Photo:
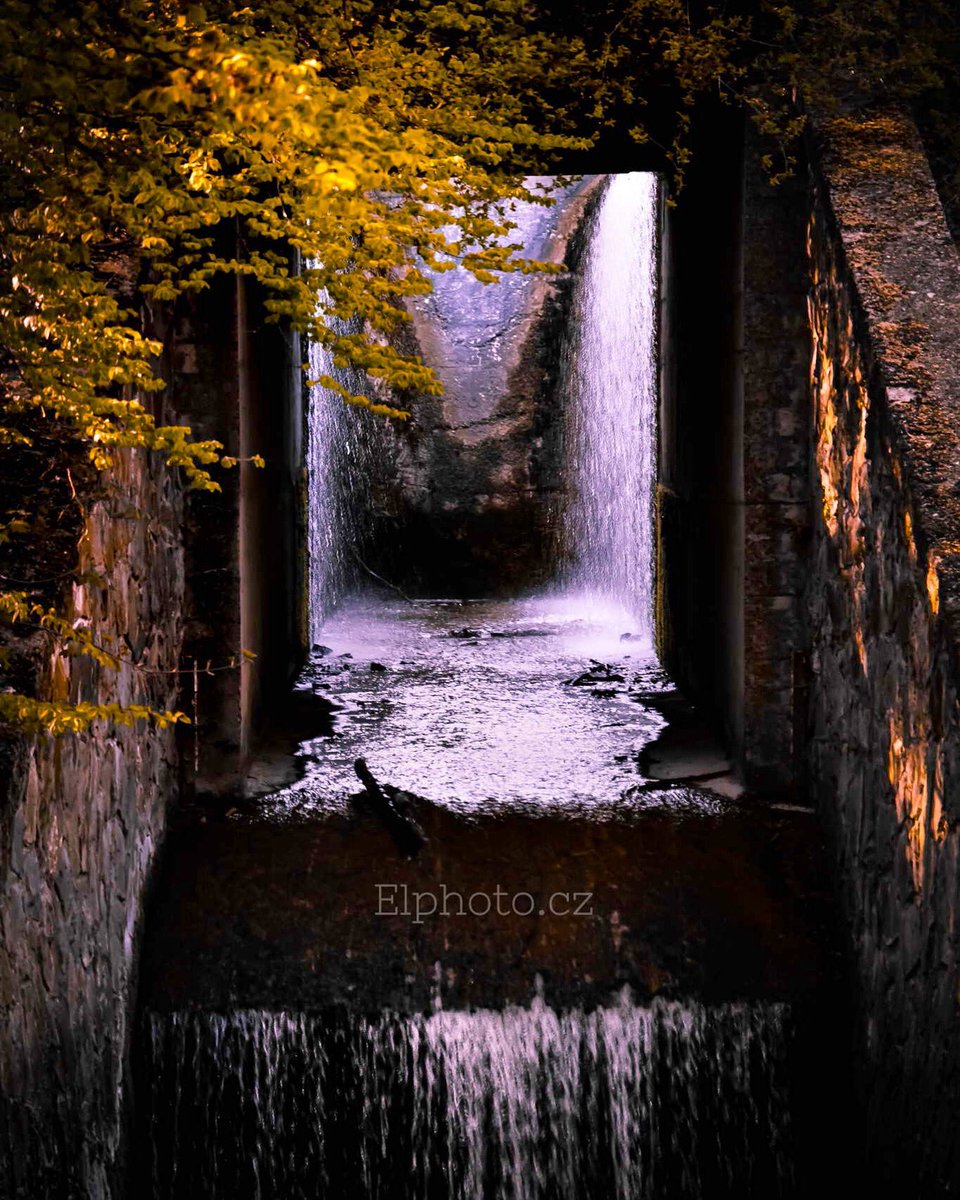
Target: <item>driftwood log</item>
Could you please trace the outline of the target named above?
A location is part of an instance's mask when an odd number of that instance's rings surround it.
[[[400,851],[409,857],[415,856],[427,843],[427,837],[408,811],[408,794],[388,785],[380,785],[373,775],[364,759],[359,757],[354,764],[355,772],[365,788],[364,797],[374,815],[383,823]]]

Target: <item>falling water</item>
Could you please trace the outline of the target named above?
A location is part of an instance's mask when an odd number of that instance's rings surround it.
[[[311,389],[308,426],[307,449],[309,502],[308,509],[309,603],[312,639],[317,640],[322,625],[344,593],[349,566],[345,553],[353,517],[347,498],[350,489],[346,478],[356,434],[355,423],[339,395],[317,383]],[[357,385],[352,373],[335,367],[330,350],[314,342],[309,349],[310,372],[312,380],[328,374],[352,389]]]
[[[369,414],[345,404],[340,395],[315,383],[310,396],[307,436],[309,596],[310,631],[313,641],[318,639],[323,624],[357,580],[357,550],[369,532],[373,465],[383,460],[383,428]],[[310,376],[314,381],[327,374],[356,394],[366,394],[369,385],[359,371],[336,367],[327,347],[311,343],[309,353]]]
[[[258,1012],[148,1014],[145,1041],[149,1143],[147,1150],[153,1200],[179,1196],[301,1199],[347,1194],[379,1200],[487,1200],[580,1200],[636,1200],[787,1196],[792,1188],[786,1069],[790,1017],[781,1005],[655,1003],[642,1008],[625,997],[610,1009],[558,1012],[542,1003],[499,1011],[437,1012],[428,1017],[385,1014],[373,1018]]]
[[[565,356],[565,386],[569,427],[566,463],[572,488],[561,530],[567,564],[562,581],[565,588],[586,598],[595,609],[626,608],[641,632],[649,636],[652,628],[652,497],[656,435],[656,369],[654,327],[656,283],[655,241],[658,185],[653,174],[635,173],[611,176],[593,220],[573,298],[572,327]]]

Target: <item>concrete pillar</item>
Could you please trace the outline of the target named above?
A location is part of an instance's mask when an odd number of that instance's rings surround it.
[[[189,305],[174,326],[175,405],[199,437],[221,440],[228,454],[244,460],[258,454],[267,461],[262,470],[243,460],[237,470],[216,472],[222,492],[188,494],[185,536],[188,592],[184,666],[197,666],[196,690],[192,676],[185,680],[183,707],[197,718],[195,726],[182,732],[184,784],[188,791],[229,794],[241,789],[246,763],[274,707],[281,702],[303,657],[304,643],[301,596],[303,590],[302,449],[303,410],[298,339],[267,323],[261,297],[249,281],[223,278]],[[245,660],[244,649],[257,657]]]
[[[719,107],[699,112],[694,133],[694,155],[683,190],[665,214],[662,276],[658,635],[661,656],[682,687],[701,704],[725,738],[749,788],[788,793],[800,784],[804,735],[806,641],[802,597],[809,522],[808,381],[810,347],[806,307],[805,225],[808,206],[804,172],[773,189],[761,161],[758,140],[740,112]]]

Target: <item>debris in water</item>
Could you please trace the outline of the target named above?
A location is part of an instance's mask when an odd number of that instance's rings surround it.
[[[410,804],[414,796],[388,785],[380,786],[363,758],[358,758],[354,764],[354,769],[365,788],[364,798],[369,802],[372,811],[385,826],[399,849],[408,857],[414,857],[427,843],[427,838],[410,814]]]
[[[563,682],[568,686],[590,686],[607,683],[625,683],[625,678],[622,674],[615,672],[610,665],[591,659],[591,667],[580,675],[572,679]]]

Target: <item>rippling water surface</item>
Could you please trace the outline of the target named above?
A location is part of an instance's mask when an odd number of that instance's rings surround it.
[[[304,743],[305,780],[268,802],[275,814],[340,808],[358,786],[351,764],[362,755],[379,779],[459,811],[529,808],[617,811],[632,804],[631,793],[641,782],[635,754],[662,730],[664,719],[642,700],[670,687],[646,639],[634,632],[633,618],[614,607],[600,608],[567,595],[510,602],[431,601],[357,604],[342,610],[322,628],[323,649],[315,653],[303,683],[336,704],[334,734]]]

